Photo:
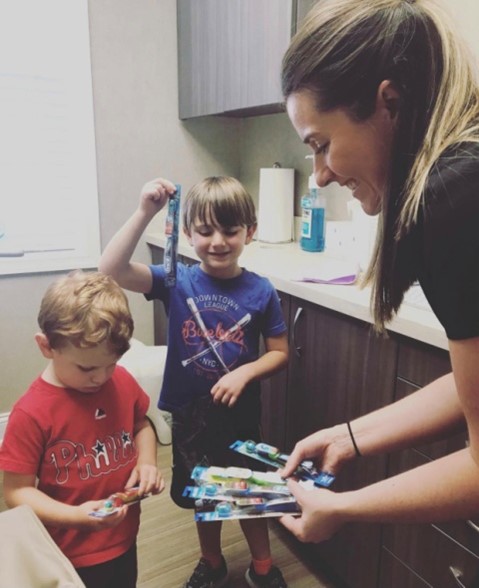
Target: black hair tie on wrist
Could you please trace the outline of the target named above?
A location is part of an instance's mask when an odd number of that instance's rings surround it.
[[[355,452],[357,457],[361,457],[362,455],[357,445],[354,437],[352,431],[351,426],[349,421],[345,423],[347,424],[347,426],[351,439]]]

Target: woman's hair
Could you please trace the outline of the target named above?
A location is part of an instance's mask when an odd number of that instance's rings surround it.
[[[114,353],[122,356],[129,348],[134,325],[126,296],[120,287],[111,277],[99,272],[85,272],[77,270],[53,282],[48,288],[42,300],[38,317],[38,324],[48,340],[51,347],[55,349],[62,348],[68,343],[80,348],[89,348],[106,341]]]
[[[405,292],[417,276],[414,253],[414,227],[420,220],[423,210],[425,189],[430,172],[440,155],[448,148],[459,143],[479,140],[479,88],[468,50],[454,30],[449,15],[433,0],[321,0],[313,9],[292,41],[283,59],[282,76],[283,93],[286,99],[293,93],[309,90],[314,97],[316,106],[321,112],[343,107],[354,120],[364,121],[374,112],[379,84],[384,80],[392,81],[400,96],[397,128],[386,190],[379,219],[376,247],[364,281],[373,285],[372,309],[377,329],[382,330],[400,306]]]
[[[251,227],[257,223],[254,203],[250,195],[239,181],[231,177],[221,176],[217,177],[209,177],[194,185],[188,192],[183,205],[183,225],[186,231],[190,232],[193,224],[199,222],[203,224],[215,224],[225,227],[242,226]]]

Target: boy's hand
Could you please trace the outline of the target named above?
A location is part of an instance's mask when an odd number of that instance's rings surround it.
[[[148,215],[153,216],[163,208],[171,195],[175,193],[176,189],[175,185],[168,180],[161,178],[157,178],[145,184],[141,190],[140,201],[140,209]]]
[[[88,531],[98,531],[116,526],[124,520],[127,512],[127,506],[123,506],[117,511],[106,517],[95,517],[88,514],[94,511],[99,510],[103,507],[105,500],[98,500],[96,501],[88,501],[76,507],[78,517],[78,521],[75,525],[76,529]]]
[[[247,370],[246,365],[240,367],[221,377],[211,389],[211,395],[215,404],[223,404],[231,408],[237,401],[249,380],[246,375]]]
[[[139,495],[142,496],[146,494],[158,494],[164,489],[165,485],[164,480],[160,471],[155,465],[149,464],[137,464],[131,473],[130,477],[127,482],[126,487],[127,489],[138,485],[139,491]]]

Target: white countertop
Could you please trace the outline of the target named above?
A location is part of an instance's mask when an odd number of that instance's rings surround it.
[[[329,274],[332,269],[337,267],[339,275],[346,273],[352,266],[343,260],[334,258],[326,253],[311,253],[301,250],[298,242],[283,244],[269,244],[255,241],[246,247],[240,259],[240,265],[261,275],[268,277],[277,289],[288,294],[367,322],[372,323],[369,307],[370,288],[361,289],[355,285],[316,284],[297,281],[299,277],[311,277],[312,271],[316,275]],[[447,338],[443,328],[431,310],[403,303],[399,313],[388,326],[388,330],[443,349],[448,349]],[[153,232],[145,235],[148,244],[164,248],[165,244],[164,234]],[[198,259],[193,249],[184,238],[180,238],[178,253],[194,259]]]

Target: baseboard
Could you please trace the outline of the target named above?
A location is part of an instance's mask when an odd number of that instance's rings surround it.
[[[0,440],[3,439],[5,429],[8,421],[9,415],[9,413],[0,413]]]

